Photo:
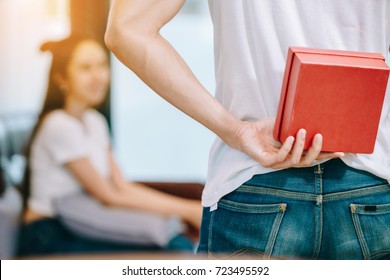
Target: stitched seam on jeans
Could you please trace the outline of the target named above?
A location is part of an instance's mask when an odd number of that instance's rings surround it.
[[[315,252],[315,256],[313,253],[313,258],[318,259],[319,256],[321,252],[322,241],[323,229],[323,205],[321,202],[321,204],[314,206],[320,208],[318,217],[319,219],[319,227],[320,228],[316,229],[316,242],[315,247],[317,252]],[[317,238],[318,235],[318,240]]]
[[[249,253],[253,253],[259,256],[263,256],[262,260],[263,259],[265,259],[267,257],[265,253],[261,251],[254,248],[243,248],[239,250],[233,253],[234,254],[230,256],[230,258],[238,256],[242,256],[247,254]]]
[[[212,254],[211,251],[208,258],[211,260],[229,260],[233,259],[237,257],[244,256],[250,253],[254,254],[258,256],[262,256],[261,259],[267,259],[268,257],[268,255],[267,255],[263,252],[254,248],[242,248],[228,255],[224,254]],[[253,259],[257,259],[255,258],[250,258]]]
[[[306,193],[299,193],[291,191],[280,190],[276,189],[271,189],[266,187],[262,187],[250,185],[242,185],[239,189],[235,190],[239,192],[256,193],[265,195],[278,196],[293,199],[311,201],[317,201],[317,195]],[[323,201],[331,201],[340,199],[351,198],[370,194],[374,194],[380,192],[384,192],[390,190],[390,184],[385,184],[383,185],[379,185],[362,189],[358,189],[328,194],[323,195]]]
[[[314,233],[313,246],[313,250],[312,259],[317,259],[319,255],[321,246],[320,247],[321,239],[321,232],[322,228],[321,221],[323,198],[322,194],[323,190],[322,179],[322,170],[319,171],[321,172],[315,172],[314,190],[316,195],[316,204],[314,207],[314,213],[315,221],[314,226],[315,230]]]
[[[322,176],[324,167],[323,169],[322,167],[321,171],[322,172],[316,175],[318,176],[320,181],[319,188],[319,196],[321,200],[320,203],[317,199],[317,202],[316,207],[319,207],[319,227],[316,234],[316,242],[317,252],[315,256],[316,259],[318,259],[319,253],[320,255],[322,241],[323,225],[323,176]],[[318,240],[317,238],[318,236]]]
[[[271,189],[266,187],[261,187],[249,185],[244,185],[235,191],[241,192],[254,193],[256,193],[266,195],[279,196],[292,199],[311,201],[316,201],[317,195],[305,193],[301,193],[289,191],[275,189]]]
[[[386,185],[382,185],[361,189],[357,189],[348,191],[340,192],[329,194],[324,195],[323,197],[323,201],[330,201],[357,197],[367,195],[374,194],[382,192],[390,191],[390,187],[387,183]]]
[[[227,209],[240,211],[248,213],[262,213],[267,214],[272,213],[276,213],[281,211],[282,206],[286,205],[282,203],[276,204],[264,204],[260,205],[252,204],[244,204],[236,202],[231,202],[220,200],[217,206]]]
[[[270,259],[273,252],[274,247],[276,239],[277,236],[280,228],[281,223],[285,213],[285,211],[280,211],[277,215],[274,221],[273,225],[271,229],[271,234],[267,243],[265,251],[267,255],[268,258]]]
[[[390,204],[374,204],[376,207],[375,211],[371,212],[372,211],[366,211],[364,208],[369,205],[358,204],[354,204],[354,205],[356,208],[355,213],[362,215],[372,216],[376,215],[389,214],[390,212]]]
[[[369,257],[369,251],[366,243],[364,237],[361,227],[359,219],[357,215],[352,208],[353,205],[351,205],[351,213],[352,219],[357,236],[360,244],[364,259],[368,259]]]
[[[369,255],[368,258],[371,259],[375,259],[378,257],[376,256],[381,256],[390,255],[390,250],[380,250],[382,251],[378,251]]]

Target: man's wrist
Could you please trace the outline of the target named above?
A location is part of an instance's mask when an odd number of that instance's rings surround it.
[[[238,141],[239,137],[238,137],[244,122],[237,118],[232,115],[225,120],[225,121],[220,133],[220,134],[217,135],[228,145],[233,148],[239,149],[238,143]]]

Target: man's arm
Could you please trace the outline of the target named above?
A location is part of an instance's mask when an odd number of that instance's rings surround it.
[[[311,164],[315,159],[323,157],[335,157],[339,155],[320,154],[322,142],[319,136],[306,155],[302,156],[305,137],[304,133],[298,133],[296,141],[293,137],[289,137],[283,145],[273,140],[272,135],[273,121],[261,121],[250,123],[239,120],[223,107],[201,84],[178,53],[159,33],[160,29],[176,15],[184,3],[184,0],[114,0],[111,8],[105,40],[109,48],[118,58],[122,62],[144,81],[151,88],[164,99],[217,134],[225,143],[247,154],[265,166],[276,168],[286,168],[292,166]]]
[[[117,57],[121,61],[140,77],[143,81],[164,99],[213,131],[223,139],[227,139],[238,124],[237,120],[221,106],[219,102],[203,87],[177,52],[159,33],[160,29],[175,16],[183,4],[184,0],[145,0],[141,1],[133,0],[118,0],[113,2],[110,14],[106,39],[107,45]]]

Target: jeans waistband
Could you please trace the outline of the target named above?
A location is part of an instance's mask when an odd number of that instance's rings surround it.
[[[368,187],[383,185],[388,185],[388,181],[365,171],[355,169],[348,166],[340,159],[333,159],[315,166],[303,168],[293,168],[271,172],[270,173],[255,175],[243,185],[252,186],[264,187],[296,192],[318,194],[323,194],[347,191]]]

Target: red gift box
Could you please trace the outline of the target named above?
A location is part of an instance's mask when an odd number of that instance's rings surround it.
[[[322,151],[333,152],[369,153],[373,152],[390,70],[381,54],[291,47],[288,54],[281,95],[274,131],[274,138],[284,143],[288,136],[296,136],[299,129],[304,128],[307,132],[305,149],[310,148],[313,137],[318,133],[323,135]]]

